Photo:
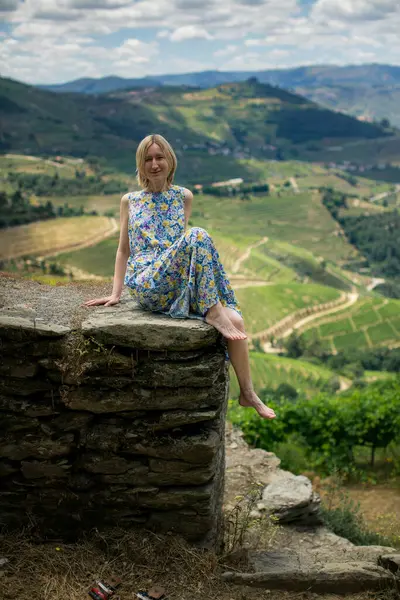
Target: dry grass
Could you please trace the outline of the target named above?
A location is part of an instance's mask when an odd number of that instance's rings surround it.
[[[369,529],[378,533],[388,538],[393,545],[400,548],[400,515],[399,511],[400,501],[400,486],[392,487],[382,484],[374,486],[352,486],[347,489],[349,496],[360,505],[360,511]]]
[[[130,532],[115,529],[103,533],[95,532],[75,544],[64,544],[60,542],[35,543],[25,534],[8,534],[0,537],[0,557],[8,557],[9,563],[0,572],[1,594],[2,600],[83,600],[94,580],[101,579],[105,581],[120,578],[122,583],[118,591],[122,600],[133,600],[137,591],[149,588],[157,584],[165,588],[169,600],[308,600],[319,598],[323,600],[340,600],[342,596],[332,595],[317,596],[311,593],[296,593],[276,592],[226,584],[220,580],[219,574],[225,570],[233,570],[232,564],[227,564],[213,552],[196,549],[179,538],[167,535],[163,536],[146,531]],[[395,596],[363,593],[351,596],[351,600],[389,600]]]
[[[3,260],[26,255],[49,255],[61,251],[70,250],[85,243],[91,244],[97,243],[113,232],[113,223],[108,217],[98,216],[82,216],[78,217],[60,218],[22,225],[3,230],[0,245],[0,256]]]

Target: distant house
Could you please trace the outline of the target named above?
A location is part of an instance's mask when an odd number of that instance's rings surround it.
[[[239,186],[243,183],[243,179],[241,178],[235,178],[225,181],[224,181],[212,183],[212,187],[222,187],[231,186],[235,187]]]

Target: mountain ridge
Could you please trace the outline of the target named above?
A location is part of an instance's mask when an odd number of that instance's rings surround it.
[[[138,78],[124,78],[111,75],[101,78],[83,78],[61,84],[38,86],[42,89],[46,89],[57,92],[71,92],[89,94],[99,94],[136,87],[175,85],[205,88],[229,82],[244,81],[255,76],[262,83],[268,83],[300,94],[328,108],[345,112],[353,116],[369,119],[381,120],[386,117],[395,125],[400,127],[400,66],[372,63],[363,65],[350,65],[344,66],[326,65],[301,66],[288,69],[272,69],[253,71],[225,71],[211,70],[180,74],[168,74]]]
[[[391,84],[400,84],[400,66],[372,63],[365,65],[349,65],[345,66],[327,65],[302,66],[284,69],[271,69],[251,71],[231,71],[209,70],[179,74],[168,74],[154,75],[137,78],[125,78],[113,75],[97,78],[80,78],[60,84],[39,84],[35,87],[56,91],[75,91],[79,93],[100,93],[111,91],[110,86],[103,90],[100,84],[104,83],[106,86],[117,85],[114,90],[153,84],[168,85],[175,83],[179,85],[194,85],[200,87],[208,87],[222,83],[241,81],[253,77],[257,77],[261,83],[268,83],[285,87],[303,82],[306,78],[308,84],[316,84],[328,81],[332,84],[332,78],[335,77],[335,83],[348,80],[351,75],[354,83],[358,78],[365,82],[365,70],[370,76],[376,74],[373,78],[369,80],[368,85]],[[91,92],[84,90],[84,85],[89,85],[93,88]],[[96,83],[99,87],[95,88]]]

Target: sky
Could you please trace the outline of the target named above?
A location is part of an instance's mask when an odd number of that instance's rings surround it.
[[[61,83],[84,77],[101,77],[111,75],[132,78],[150,75],[195,72],[216,69],[225,71],[273,69],[315,64],[335,64],[339,65],[373,63],[400,65],[400,0],[0,0],[0,75],[28,83],[41,84]]]

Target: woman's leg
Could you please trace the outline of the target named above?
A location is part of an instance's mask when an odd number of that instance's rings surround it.
[[[187,285],[190,292],[190,307],[192,311],[203,316],[206,322],[216,328],[227,340],[246,340],[246,334],[236,328],[223,309],[220,299],[227,303],[235,303],[235,297],[223,267],[220,261],[218,253],[210,236],[203,228],[191,228],[181,239],[180,244],[183,252],[182,261],[189,258],[188,271],[188,280]]]
[[[247,339],[227,339],[229,357],[237,377],[240,389],[240,393],[239,402],[241,406],[254,408],[262,418],[272,419],[276,416],[274,411],[263,403],[254,391],[250,370],[248,346]],[[226,317],[230,320],[235,328],[245,334],[244,322],[242,318],[235,310],[224,307],[222,309]]]

